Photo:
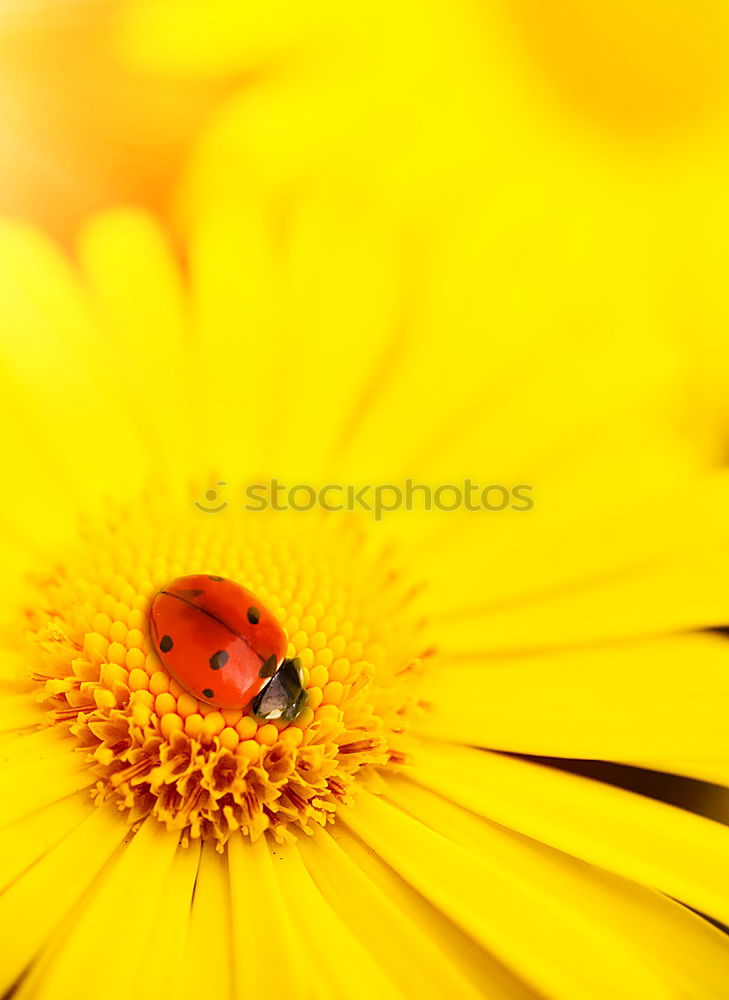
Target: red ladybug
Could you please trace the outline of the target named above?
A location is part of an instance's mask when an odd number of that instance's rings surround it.
[[[220,708],[242,708],[252,702],[253,711],[265,718],[291,719],[297,714],[306,699],[298,660],[284,660],[288,640],[283,628],[253,593],[236,583],[218,576],[196,574],[175,579],[155,595],[150,609],[150,628],[154,646],[164,666],[182,686],[196,698]]]

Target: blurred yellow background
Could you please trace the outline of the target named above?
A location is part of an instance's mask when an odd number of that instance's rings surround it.
[[[290,228],[327,205],[332,229],[370,263],[364,242],[380,241],[434,298],[425,311],[435,325],[470,327],[476,339],[488,328],[492,344],[541,339],[570,351],[586,341],[619,338],[630,324],[630,340],[671,355],[672,375],[659,415],[690,441],[701,461],[723,461],[729,422],[725,376],[727,360],[726,305],[729,29],[726,5],[717,0],[632,3],[559,0],[553,3],[420,0],[247,4],[223,0],[102,0],[59,2],[3,0],[0,17],[0,212],[36,222],[70,245],[89,212],[127,203],[152,209],[184,233],[199,220],[262,209]],[[646,421],[654,411],[655,398],[642,407]]]

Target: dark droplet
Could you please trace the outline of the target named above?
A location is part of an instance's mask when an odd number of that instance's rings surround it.
[[[249,622],[254,625],[260,621],[260,612],[258,608],[254,607],[249,607],[247,613],[247,617]]]
[[[160,650],[164,653],[169,652],[173,647],[173,642],[172,638],[168,635],[164,635],[161,639],[159,645]]]
[[[203,689],[202,694],[207,698],[212,698],[214,695],[214,691],[209,688],[205,688],[207,689]]]

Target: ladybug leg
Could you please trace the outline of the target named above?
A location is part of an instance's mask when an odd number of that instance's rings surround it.
[[[292,721],[299,713],[307,700],[307,694],[303,686],[303,676],[298,658],[284,659],[268,683],[252,702],[252,710],[255,715],[264,719],[280,719],[284,721]]]

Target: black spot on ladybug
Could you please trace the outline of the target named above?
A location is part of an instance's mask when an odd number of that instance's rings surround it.
[[[215,653],[211,656],[209,661],[211,669],[216,670],[220,669],[225,666],[229,658],[229,654],[226,651],[222,650]]]
[[[224,578],[220,576],[210,575],[207,578],[215,582],[222,582]]]
[[[168,635],[164,635],[161,639],[159,645],[160,650],[164,653],[169,652],[173,647],[173,642],[172,638]]]
[[[207,689],[203,689],[202,694],[207,698],[212,698],[214,695],[214,691],[209,688],[205,688]]]
[[[247,613],[247,617],[249,622],[254,625],[259,623],[260,618],[260,612],[258,608],[254,607],[249,607]]]
[[[201,589],[181,589],[174,592],[174,596],[189,600],[194,600],[205,592]]]
[[[271,655],[262,665],[259,671],[259,677],[264,678],[273,676],[277,667],[277,660],[275,655]]]

